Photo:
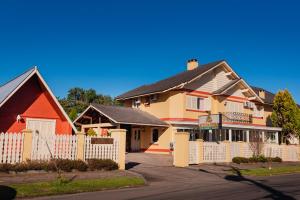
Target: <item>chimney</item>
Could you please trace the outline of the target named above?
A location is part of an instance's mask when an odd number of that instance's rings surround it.
[[[198,59],[191,59],[187,61],[187,70],[192,70],[198,67],[199,65],[198,61],[196,60]]]
[[[259,97],[263,99],[265,99],[265,91],[263,90],[259,90]]]

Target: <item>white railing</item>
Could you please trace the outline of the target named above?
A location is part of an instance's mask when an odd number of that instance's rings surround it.
[[[219,144],[214,142],[204,142],[203,147],[203,154],[204,152],[203,158],[203,162],[209,162],[207,163],[216,162],[226,162],[226,145],[222,143]]]
[[[198,164],[199,162],[199,151],[198,147],[199,147],[198,143],[195,141],[189,141],[189,164]]]
[[[85,140],[84,157],[85,160],[90,159],[110,159],[118,163],[119,141],[117,138],[112,138],[113,140],[113,144],[92,144],[91,140],[93,139],[91,138],[103,138],[103,137],[85,136]],[[106,138],[108,138],[109,137],[104,137]]]
[[[9,163],[11,164],[15,163],[20,162],[22,161],[23,145],[24,134],[20,133],[0,133],[0,163]]]
[[[32,140],[32,150],[31,159],[34,160],[48,160],[52,158],[56,158],[67,159],[76,160],[77,158],[77,136],[75,135],[66,135],[68,134],[60,135],[54,135],[50,137],[46,138],[40,137],[38,134],[34,134]]]

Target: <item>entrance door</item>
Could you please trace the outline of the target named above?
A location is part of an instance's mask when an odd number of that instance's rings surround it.
[[[54,142],[53,138],[55,134],[55,130],[56,122],[55,120],[45,119],[38,119],[28,118],[26,121],[26,128],[32,130],[33,132],[33,155],[35,159],[39,159],[40,155],[47,158],[50,158],[50,155],[49,148],[52,154]]]
[[[136,152],[140,151],[140,146],[141,130],[138,128],[134,128],[132,129],[131,140],[131,151]]]

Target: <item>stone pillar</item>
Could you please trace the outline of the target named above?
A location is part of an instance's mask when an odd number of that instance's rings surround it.
[[[198,144],[198,161],[199,163],[203,163],[204,161],[204,144],[203,139],[198,139],[196,140]]]
[[[80,160],[84,160],[84,146],[85,142],[84,140],[85,136],[83,132],[79,132],[78,134],[77,132],[77,159]]]
[[[32,145],[32,136],[33,138],[32,134],[33,134],[32,130],[28,129],[23,129],[25,130],[22,130],[23,135],[24,133],[23,146],[22,161],[30,160],[31,159]]]
[[[126,130],[124,129],[110,129],[111,137],[115,139],[118,139],[119,143],[118,161],[120,171],[121,170],[125,170],[125,164],[126,146]]]
[[[185,132],[177,132],[179,133],[175,133],[175,147],[174,152],[173,165],[176,167],[187,167],[189,164],[189,133]]]

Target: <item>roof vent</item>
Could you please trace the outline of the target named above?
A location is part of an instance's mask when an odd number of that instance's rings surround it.
[[[191,59],[187,61],[187,70],[192,70],[198,67],[199,65],[198,60],[196,59]]]

